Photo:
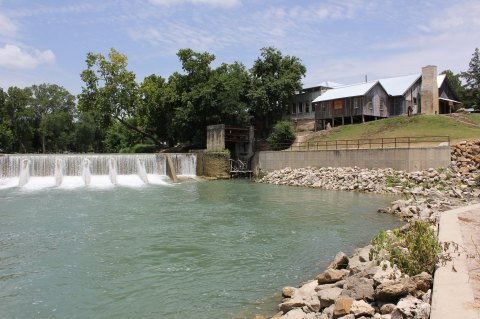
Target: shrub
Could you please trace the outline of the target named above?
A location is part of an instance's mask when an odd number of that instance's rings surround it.
[[[280,150],[289,148],[295,139],[295,134],[293,125],[290,121],[281,121],[277,123],[274,127],[272,132],[267,139],[267,141],[274,150]]]
[[[376,259],[379,263],[383,260],[389,260],[391,264],[395,264],[402,272],[412,276],[420,273],[424,271],[432,275],[442,250],[441,246],[438,242],[433,230],[428,223],[421,221],[415,221],[406,228],[401,230],[396,229],[388,232],[380,232],[372,241],[372,248],[369,256],[371,260]]]

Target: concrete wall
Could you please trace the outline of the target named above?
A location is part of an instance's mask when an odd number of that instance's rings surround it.
[[[227,179],[230,177],[229,173],[230,171],[229,156],[227,152],[206,152],[202,153],[198,152],[200,153],[196,153],[197,157],[197,165],[196,172],[197,176],[210,177],[212,178]]]
[[[397,170],[416,171],[431,168],[435,168],[446,167],[450,165],[450,151],[449,147],[438,147],[434,148],[417,148],[377,149],[341,150],[311,151],[265,151],[257,152],[253,161],[253,167],[254,171],[268,172],[287,167],[294,168],[311,167],[350,167],[357,166],[363,168],[392,168]]]
[[[207,150],[210,151],[223,151],[225,148],[225,126],[224,124],[220,124],[218,125],[213,125],[207,126]]]

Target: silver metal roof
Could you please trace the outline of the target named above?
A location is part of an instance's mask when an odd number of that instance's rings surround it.
[[[316,98],[313,102],[318,102],[337,99],[349,97],[360,96],[364,95],[374,86],[380,82],[377,81],[370,82],[356,84],[342,86],[327,91],[320,96]]]
[[[396,77],[388,78],[378,80],[382,85],[385,89],[388,94],[392,96],[398,96],[403,95],[420,77],[421,79],[421,74],[414,74],[410,75]]]

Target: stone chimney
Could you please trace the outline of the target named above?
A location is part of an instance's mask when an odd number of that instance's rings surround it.
[[[437,67],[432,65],[422,67],[422,73],[421,96],[421,112],[428,115],[435,114],[439,114],[439,102],[437,78]]]

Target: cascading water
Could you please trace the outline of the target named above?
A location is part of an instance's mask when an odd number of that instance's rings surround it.
[[[56,186],[60,186],[62,184],[63,178],[63,161],[61,158],[57,158],[55,162],[55,171],[54,176],[55,174],[55,184]]]
[[[85,186],[106,187],[114,185],[137,186],[148,184],[167,184],[166,165],[166,158],[164,154],[70,154],[34,155],[30,154],[0,155],[0,189],[18,186],[32,188],[56,187],[68,188]],[[196,167],[196,154],[172,154],[176,171],[178,175],[191,177],[195,175]]]
[[[24,159],[21,161],[21,165],[19,177],[19,181],[18,186],[21,187],[28,183],[30,176],[30,162],[28,159]]]
[[[86,186],[90,185],[91,181],[90,162],[90,160],[88,159],[84,159],[83,162],[83,166],[82,175],[85,185]]]
[[[148,183],[148,179],[145,167],[145,163],[143,159],[138,158],[136,159],[137,169],[137,173],[140,178],[143,182],[147,184]]]
[[[110,159],[109,157],[109,174],[111,183],[115,185],[117,184],[117,172],[116,163],[115,159],[111,157]]]

